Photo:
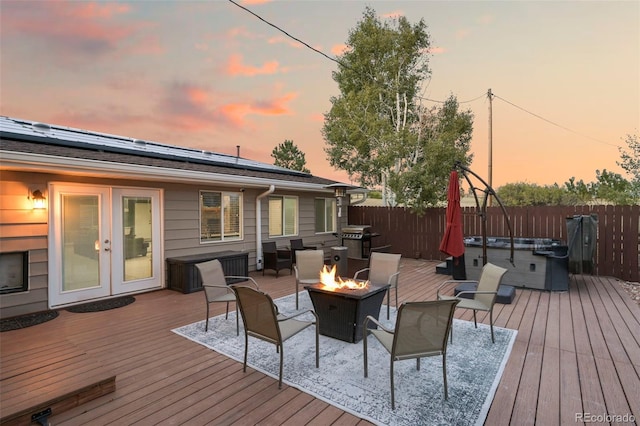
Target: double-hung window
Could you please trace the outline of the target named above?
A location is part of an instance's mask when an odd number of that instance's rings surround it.
[[[336,232],[336,198],[315,198],[315,233],[321,233]]]
[[[269,199],[269,237],[288,236],[293,236],[298,234],[298,198],[291,196],[271,196]]]
[[[242,238],[242,193],[211,191],[200,191],[200,236],[201,242],[213,242],[220,241],[237,240]]]

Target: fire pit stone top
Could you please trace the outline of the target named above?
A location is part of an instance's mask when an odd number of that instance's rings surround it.
[[[329,294],[339,294],[343,296],[357,298],[361,298],[366,295],[385,289],[389,287],[388,285],[380,286],[370,284],[368,281],[366,286],[361,288],[337,288],[329,287],[321,283],[314,284],[305,286],[305,289],[309,291],[314,291],[321,292]]]

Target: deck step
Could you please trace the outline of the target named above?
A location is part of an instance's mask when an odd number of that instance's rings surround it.
[[[115,375],[92,356],[66,340],[47,345],[23,347],[14,351],[3,349],[0,370],[0,405],[2,409],[0,420],[0,425],[34,425],[33,416],[50,410],[51,415],[56,415],[106,394],[115,391]]]
[[[436,265],[436,274],[452,275],[452,261],[453,261],[452,257],[447,257],[445,262],[439,263],[441,264]]]

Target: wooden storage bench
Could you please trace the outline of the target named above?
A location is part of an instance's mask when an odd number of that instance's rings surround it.
[[[218,252],[169,258],[166,259],[168,272],[168,288],[175,290],[180,291],[186,294],[202,290],[202,284],[195,265],[202,262],[217,259],[221,262],[225,275],[234,276],[248,276],[248,253],[236,251],[222,251]],[[239,279],[229,279],[226,284],[243,281]]]

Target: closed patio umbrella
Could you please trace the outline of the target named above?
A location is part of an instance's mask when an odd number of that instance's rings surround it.
[[[446,226],[444,234],[439,247],[440,251],[454,258],[454,275],[461,256],[463,256],[465,250],[463,238],[462,220],[461,213],[459,180],[457,171],[453,170],[450,175],[447,198],[446,221]],[[462,272],[465,276],[460,278],[454,277],[456,279],[466,279],[466,275],[466,273]]]

